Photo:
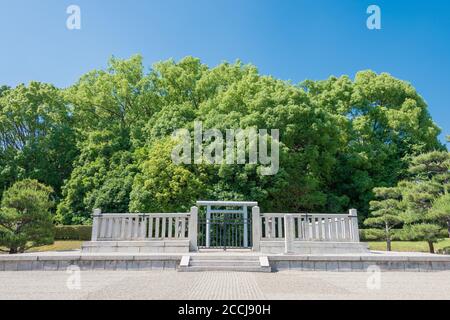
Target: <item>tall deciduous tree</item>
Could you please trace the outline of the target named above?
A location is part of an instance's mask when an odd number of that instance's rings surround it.
[[[195,177],[201,173],[202,196],[213,199],[256,200],[268,210],[340,212],[351,206],[359,208],[363,219],[368,212],[368,205],[373,196],[371,190],[377,186],[393,186],[406,174],[407,162],[406,156],[441,148],[437,138],[439,130],[430,117],[425,103],[412,86],[387,74],[376,74],[370,71],[360,72],[353,81],[350,77],[332,78],[325,81],[307,81],[300,85],[261,75],[256,67],[239,63],[223,63],[213,68],[208,67],[197,58],[187,57],[179,61],[168,60],[156,64],[146,73],[139,55],[126,60],[111,58],[107,70],[95,70],[85,75],[75,84],[64,92],[64,99],[70,104],[77,134],[77,146],[79,153],[74,169],[64,185],[64,199],[58,207],[58,220],[66,223],[88,222],[92,206],[97,205],[108,211],[123,211],[127,204],[131,210],[149,210],[149,200],[155,208],[167,208],[169,201],[155,190],[155,181],[161,182],[162,172],[153,169],[163,163],[168,155],[159,154],[167,149],[163,141],[177,129],[184,128],[192,130],[194,121],[202,121],[205,129],[212,128],[220,130],[255,127],[262,129],[279,129],[281,142],[280,171],[274,176],[260,176],[258,165],[193,165],[179,167],[184,176]],[[179,210],[192,206],[191,197],[179,197]],[[195,194],[189,185],[180,182],[176,185],[180,193]]]
[[[372,189],[379,186],[395,186],[398,181],[406,176],[408,165],[407,155],[417,155],[421,153],[443,148],[436,138],[440,131],[430,116],[426,104],[411,84],[393,77],[387,73],[377,74],[371,71],[358,72],[353,82],[349,77],[345,76],[339,78],[333,77],[324,81],[307,81],[302,84],[315,106],[344,117],[345,129],[339,134],[345,140],[336,157],[338,162],[335,168],[334,177],[340,183],[334,183],[333,188],[335,193],[349,197],[350,205],[359,209],[364,213],[368,211],[368,205],[373,196]]]
[[[72,170],[72,162],[76,155],[76,137],[70,110],[58,89],[51,85],[32,81],[28,86],[20,85],[13,89],[5,89],[0,94],[0,191],[8,188],[14,181],[27,178],[37,179],[52,187],[59,196],[64,179],[68,178]]]

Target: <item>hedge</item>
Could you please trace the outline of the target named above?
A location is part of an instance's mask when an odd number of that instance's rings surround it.
[[[89,241],[91,240],[92,226],[80,225],[62,225],[58,226],[55,226],[55,240],[78,240]]]

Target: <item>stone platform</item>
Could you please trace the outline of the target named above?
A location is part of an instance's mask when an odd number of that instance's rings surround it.
[[[299,255],[307,255],[312,254],[316,255],[345,254],[367,254],[370,252],[367,243],[361,242],[342,242],[320,241],[292,241],[291,248],[292,252]],[[265,254],[281,254],[285,252],[285,241],[280,241],[264,240],[260,242],[260,251]]]
[[[82,253],[129,253],[133,254],[144,253],[189,253],[189,240],[176,240],[172,239],[170,240],[135,241],[94,241],[84,242],[81,249]]]
[[[60,270],[65,271],[68,266],[75,265],[79,266],[81,270],[178,270],[183,257],[189,256],[192,261],[197,261],[197,267],[199,260],[214,261],[220,260],[226,265],[232,266],[240,261],[257,260],[263,257],[267,257],[271,271],[290,270],[313,271],[354,271],[365,272],[369,266],[378,266],[381,271],[439,271],[450,270],[450,255],[436,255],[420,253],[389,253],[372,251],[364,254],[320,255],[311,254],[303,255],[265,254],[245,251],[214,251],[190,253],[86,253],[79,251],[61,252],[30,253],[15,255],[0,254],[0,271]],[[199,271],[209,271],[202,267]],[[248,271],[254,271],[250,267]]]

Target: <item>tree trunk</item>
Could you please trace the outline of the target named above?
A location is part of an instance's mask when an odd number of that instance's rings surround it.
[[[430,253],[435,253],[434,249],[434,245],[432,241],[428,241],[428,242]]]
[[[391,251],[391,240],[389,232],[389,227],[387,223],[385,223],[385,231],[386,239],[387,251]]]

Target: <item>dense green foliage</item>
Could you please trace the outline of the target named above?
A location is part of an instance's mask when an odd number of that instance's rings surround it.
[[[40,183],[36,180],[27,179],[15,183],[8,189],[4,193],[0,208],[0,247],[4,247],[8,248],[10,253],[22,253],[29,248],[41,245],[53,243],[53,218],[50,212],[53,203],[50,199],[50,194],[54,191],[50,188]]]
[[[61,91],[51,85],[35,82],[31,82],[29,86],[20,85],[13,89],[6,89],[0,90],[0,190],[4,190],[16,181],[27,178],[35,179],[52,187],[58,197],[65,178],[69,177],[72,170],[72,163],[77,153],[75,135],[75,128],[70,113],[70,109],[63,97]]]
[[[158,63],[146,73],[140,55],[127,60],[111,59],[107,69],[89,72],[70,88],[58,90],[49,85],[33,83],[28,87],[5,88],[0,95],[0,188],[6,188],[18,179],[33,177],[55,188],[58,201],[56,221],[65,224],[88,224],[93,207],[100,207],[103,212],[148,211],[186,211],[197,199],[256,200],[267,211],[293,212],[304,211],[345,212],[350,206],[359,209],[362,219],[367,215],[373,187],[391,187],[407,175],[408,157],[430,151],[443,149],[437,138],[439,130],[430,117],[425,103],[412,86],[387,74],[377,74],[371,71],[359,72],[353,80],[346,76],[320,81],[306,81],[298,85],[259,74],[253,65],[223,63],[211,69],[192,56],[175,63],[171,60]],[[170,157],[174,141],[169,137],[176,129],[186,128],[192,131],[194,120],[202,121],[204,129],[215,128],[220,130],[240,128],[280,129],[280,170],[275,176],[260,175],[260,165],[175,165]],[[24,122],[27,129],[24,140],[13,124]]]

